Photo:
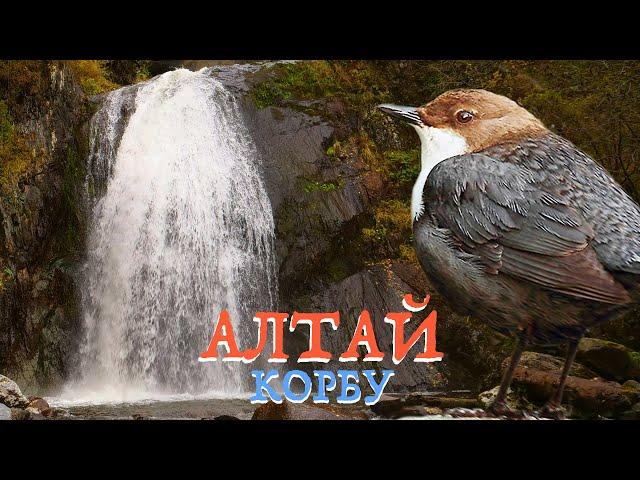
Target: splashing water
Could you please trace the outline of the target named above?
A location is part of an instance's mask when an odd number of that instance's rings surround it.
[[[98,401],[127,401],[169,394],[213,392],[217,396],[236,396],[248,390],[245,384],[251,378],[239,363],[198,363],[198,354],[206,348],[220,309],[229,309],[240,348],[249,347],[254,340],[249,326],[254,312],[272,308],[276,294],[273,215],[260,174],[258,156],[232,94],[204,71],[196,72],[180,69],[161,75],[140,86],[123,88],[108,94],[92,121],[87,183],[91,216],[87,257],[81,279],[84,337],[79,355],[77,379],[63,392],[63,398],[80,398]],[[126,122],[127,104],[133,112]]]

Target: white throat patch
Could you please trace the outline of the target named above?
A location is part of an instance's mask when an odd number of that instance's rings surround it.
[[[465,154],[468,150],[468,146],[464,138],[450,130],[425,126],[423,127],[415,125],[414,126],[421,140],[421,171],[412,190],[411,207],[412,217],[413,221],[418,220],[424,211],[424,207],[422,196],[424,188],[428,175],[436,165],[442,161],[455,156]]]

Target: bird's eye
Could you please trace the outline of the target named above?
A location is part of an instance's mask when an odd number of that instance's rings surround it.
[[[460,123],[466,123],[470,122],[473,118],[474,117],[473,113],[470,112],[465,110],[461,110],[456,113],[456,120]]]

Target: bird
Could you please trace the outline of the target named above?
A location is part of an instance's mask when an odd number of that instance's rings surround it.
[[[640,208],[604,168],[568,140],[550,130],[535,116],[516,102],[504,96],[480,89],[458,89],[445,92],[420,108],[387,104],[377,105],[381,111],[407,123],[415,129],[421,141],[421,169],[412,191],[411,208],[414,247],[421,266],[433,284],[456,311],[482,320],[498,332],[515,337],[515,347],[489,411],[496,415],[515,415],[514,411],[507,407],[506,398],[523,351],[533,346],[567,344],[567,353],[557,388],[540,412],[545,416],[563,419],[562,399],[566,380],[575,358],[579,341],[589,329],[623,314],[638,302],[640,277]]]

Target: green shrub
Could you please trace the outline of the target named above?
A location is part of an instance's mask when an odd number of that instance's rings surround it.
[[[407,151],[395,150],[384,151],[384,156],[387,162],[387,166],[389,178],[397,184],[401,188],[409,188],[413,185],[419,174],[421,169],[420,157],[420,153],[419,149],[405,150]]]
[[[103,63],[103,69],[107,78],[112,82],[119,85],[128,85],[148,80],[151,76],[151,62],[147,60],[109,60]]]
[[[23,136],[16,132],[6,102],[0,100],[0,193],[6,197],[15,197],[15,190],[20,179],[31,167],[33,163],[33,156],[31,150],[28,146],[26,140]]]
[[[74,60],[67,62],[77,79],[86,95],[90,96],[106,92],[114,89],[119,86],[107,78],[106,64],[105,61],[93,60]]]
[[[609,170],[636,201],[640,200],[640,87],[640,61],[531,61],[511,60],[489,61],[353,61],[338,60],[334,61],[307,61],[275,66],[267,79],[255,87],[252,94],[259,107],[284,104],[295,107],[295,100],[314,100],[312,113],[330,118],[337,127],[334,142],[327,150],[327,156],[334,161],[356,159],[364,163],[366,167],[382,174],[385,187],[381,199],[408,202],[411,186],[420,169],[418,139],[411,128],[389,120],[375,108],[376,104],[387,102],[414,105],[424,104],[447,90],[458,88],[483,88],[512,98],[536,115],[552,130],[566,137],[588,153]],[[377,248],[365,250],[380,253],[389,249],[386,239],[396,235],[394,225],[367,227],[361,233],[364,241],[379,241]],[[389,250],[396,253],[400,250],[393,247]]]

